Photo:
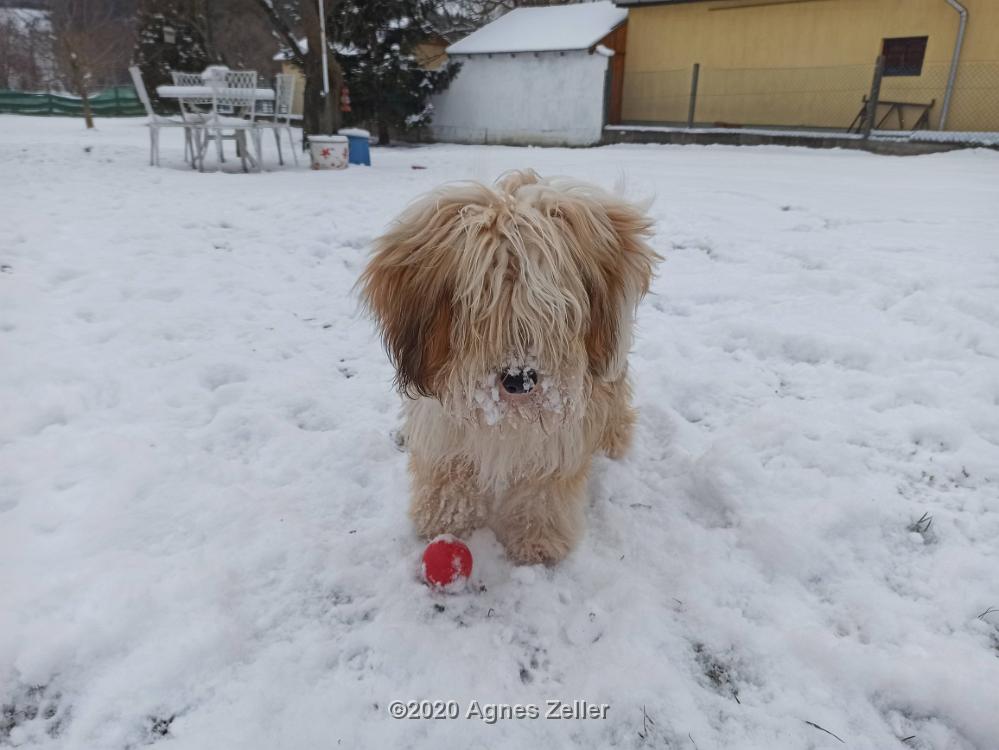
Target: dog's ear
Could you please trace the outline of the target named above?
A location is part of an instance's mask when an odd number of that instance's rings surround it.
[[[628,353],[631,347],[635,312],[638,304],[649,288],[655,264],[662,258],[645,242],[652,234],[653,221],[639,207],[606,194],[591,197],[599,204],[595,211],[602,247],[596,252],[592,269],[587,281],[590,312],[586,343],[590,371],[595,376],[608,381],[617,380],[625,372]]]
[[[396,369],[396,385],[406,395],[436,397],[438,376],[450,357],[453,295],[453,287],[449,279],[446,244],[450,238],[449,223],[453,223],[440,206],[425,201],[406,212],[387,233],[376,241],[373,257],[358,282],[366,305],[378,321],[385,346]]]

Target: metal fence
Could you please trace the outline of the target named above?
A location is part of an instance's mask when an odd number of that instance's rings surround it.
[[[0,90],[0,113],[8,113],[32,115],[83,116],[82,102],[79,98],[49,93],[31,93],[6,90]],[[90,106],[94,116],[111,117],[142,116],[146,113],[133,87],[129,86],[118,86],[89,96]]]
[[[867,65],[784,68],[712,68],[695,64],[690,68],[626,73],[624,83],[622,121],[695,126],[744,126],[841,130],[863,128],[877,68],[877,61]],[[873,128],[905,130],[922,129],[936,130],[940,127],[949,74],[949,65],[926,63],[918,75],[891,75],[892,71],[884,71],[873,112]],[[999,132],[999,62],[971,61],[961,63],[951,95],[944,129],[950,131]]]

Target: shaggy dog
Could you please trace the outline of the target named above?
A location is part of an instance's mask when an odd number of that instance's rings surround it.
[[[481,526],[491,527],[512,558],[519,563],[558,562],[568,553],[582,532],[587,478],[593,454],[600,449],[616,459],[627,450],[635,417],[626,367],[636,306],[648,289],[658,255],[645,243],[653,223],[640,209],[593,186],[562,179],[543,179],[530,170],[505,174],[494,187],[474,183],[446,186],[415,202],[376,243],[373,256],[359,282],[365,302],[378,321],[402,393],[410,397],[404,407],[412,484],[411,515],[419,534],[428,538],[445,532],[461,536]]]

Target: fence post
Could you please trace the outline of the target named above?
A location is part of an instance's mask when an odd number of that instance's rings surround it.
[[[114,108],[115,116],[121,117],[121,109],[119,99],[119,86],[115,85],[113,88],[114,100]]]
[[[871,89],[867,104],[867,108],[864,121],[863,134],[864,139],[869,139],[877,113],[877,107],[879,99],[885,59],[881,54],[877,59],[874,72]]]
[[[689,104],[687,122],[687,128],[691,128],[694,122],[696,106],[696,101],[699,76],[699,63],[694,63],[692,69],[692,73],[689,100]]]
[[[50,92],[46,94],[47,97],[48,113],[51,117],[54,113],[54,101],[53,96]]]

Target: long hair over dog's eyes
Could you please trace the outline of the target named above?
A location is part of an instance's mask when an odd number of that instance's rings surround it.
[[[439,396],[447,368],[465,371],[466,381],[494,370],[510,351],[533,349],[552,366],[560,366],[583,347],[592,376],[610,380],[621,376],[630,342],[631,318],[638,300],[647,291],[656,255],[645,242],[652,223],[640,210],[596,188],[563,180],[543,180],[531,171],[509,173],[493,188],[476,183],[448,186],[414,203],[376,243],[373,258],[359,281],[366,304],[378,320],[386,348],[395,366],[398,388],[411,396]]]

